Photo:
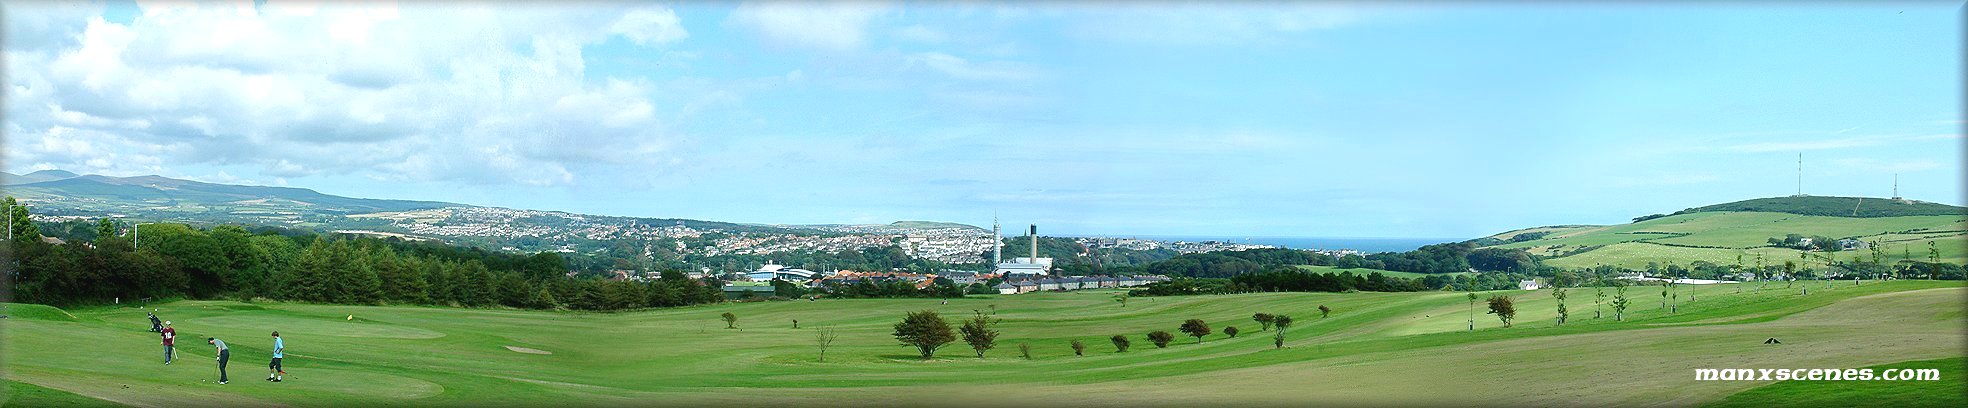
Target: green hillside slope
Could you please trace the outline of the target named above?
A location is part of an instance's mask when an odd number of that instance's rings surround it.
[[[1768,212],[1807,215],[1849,217],[1890,217],[1944,215],[1953,216],[1968,215],[1968,208],[1911,200],[1898,200],[1864,197],[1793,196],[1762,198],[1693,208],[1674,213],[1681,214],[1704,212]]]
[[[1829,197],[1786,197],[1751,200],[1695,208],[1661,217],[1621,225],[1541,227],[1508,232],[1491,236],[1505,242],[1493,247],[1520,248],[1546,258],[1546,264],[1563,267],[1588,267],[1605,264],[1639,269],[1650,262],[1685,265],[1700,260],[1724,265],[1736,262],[1738,256],[1753,260],[1759,255],[1771,263],[1802,259],[1803,251],[1770,245],[1767,240],[1791,234],[1875,242],[1883,247],[1883,258],[1889,262],[1902,259],[1929,260],[1935,249],[1941,261],[1960,263],[1968,260],[1968,215],[1960,212],[1962,208],[1932,203],[1869,198]],[[1870,256],[1870,251],[1813,252],[1843,260],[1856,256]],[[1844,204],[1847,216],[1805,215]],[[1851,205],[1863,201],[1860,217],[1849,216]],[[1733,211],[1724,209],[1760,209],[1765,211]]]

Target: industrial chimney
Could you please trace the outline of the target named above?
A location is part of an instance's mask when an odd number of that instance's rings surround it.
[[[1038,249],[1038,238],[1036,232],[1036,224],[1031,224],[1029,233],[1031,249],[1030,262],[1034,264],[1039,264]]]

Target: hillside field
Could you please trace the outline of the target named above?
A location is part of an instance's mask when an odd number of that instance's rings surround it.
[[[608,314],[481,309],[184,301],[156,305],[185,338],[181,363],[162,365],[160,348],[138,307],[95,307],[64,311],[44,306],[10,304],[3,319],[5,378],[24,385],[5,394],[23,401],[87,402],[142,406],[229,405],[353,406],[358,405],[747,405],[850,406],[993,405],[1190,406],[1232,404],[1448,404],[1471,401],[1525,405],[1636,404],[1701,405],[1771,383],[1767,381],[1694,382],[1694,368],[1850,368],[1961,356],[1965,325],[1962,282],[1892,281],[1857,285],[1813,282],[1808,295],[1784,286],[1702,286],[1676,315],[1659,307],[1659,287],[1632,287],[1628,322],[1592,318],[1593,289],[1572,289],[1572,323],[1554,328],[1555,302],[1548,291],[1494,293],[1518,297],[1516,327],[1504,328],[1495,317],[1473,310],[1463,293],[1280,293],[1134,298],[1123,307],[1106,290],[955,299],[880,299],[736,303]],[[889,335],[905,311],[936,310],[952,322],[980,310],[1002,320],[998,346],[980,360],[960,342],[944,347],[935,360],[923,361]],[[1283,313],[1299,319],[1282,351],[1249,318],[1253,312]],[[282,331],[288,346],[288,382],[263,382],[272,329]],[[233,345],[232,384],[216,385],[212,350],[197,339],[215,335]],[[1201,344],[1175,330],[1187,318],[1205,319],[1216,330]],[[836,329],[840,338],[820,363],[814,337],[820,328]],[[1165,329],[1179,336],[1167,349],[1156,349],[1143,334]],[[1106,337],[1124,333],[1135,343],[1127,353],[1116,353]],[[1844,383],[1862,399],[1867,388],[1898,389],[1887,383]],[[1087,356],[1075,357],[1067,344],[1075,338],[1087,342]],[[739,329],[727,329],[718,314],[737,314]],[[1244,334],[1232,340],[1221,333],[1225,326],[1238,326]],[[1020,343],[1031,344],[1033,360],[1019,358]],[[1964,374],[1957,366],[1942,377],[1958,383]],[[1324,304],[1336,311],[1322,320],[1315,309]],[[1783,339],[1783,345],[1762,345],[1769,336]]]
[[[1438,274],[1431,274],[1411,272],[1382,270],[1366,268],[1360,268],[1344,269],[1332,266],[1308,265],[1296,265],[1297,268],[1311,272],[1318,273],[1331,273],[1335,274],[1344,273],[1350,273],[1360,276],[1365,276],[1372,273],[1377,272],[1390,277],[1397,277],[1407,279],[1417,279],[1432,275],[1456,276],[1459,275],[1473,275],[1473,273],[1464,272],[1460,273]]]
[[[1722,212],[1718,211],[1681,214],[1634,223],[1607,226],[1550,228],[1513,231],[1493,236],[1503,240],[1525,232],[1546,231],[1550,234],[1539,239],[1495,245],[1501,248],[1521,248],[1535,255],[1547,257],[1546,264],[1560,267],[1575,268],[1609,265],[1638,269],[1650,262],[1687,264],[1698,260],[1719,264],[1733,264],[1740,254],[1749,265],[1759,253],[1771,264],[1800,260],[1800,250],[1767,246],[1767,239],[1792,234],[1881,242],[1884,247],[1883,259],[1890,263],[1902,259],[1929,260],[1929,241],[1940,251],[1939,261],[1955,263],[1968,262],[1968,216],[1935,215],[1863,218],[1818,216],[1767,212]],[[1827,254],[1847,262],[1855,256],[1871,256],[1867,249],[1830,252],[1813,252],[1814,256]]]

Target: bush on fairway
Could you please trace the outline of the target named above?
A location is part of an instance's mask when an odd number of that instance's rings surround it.
[[[1236,327],[1232,326],[1228,326],[1223,329],[1223,333],[1227,335],[1227,336],[1231,338],[1235,338],[1239,331]]]
[[[1514,301],[1510,296],[1494,295],[1487,300],[1489,309],[1488,314],[1496,314],[1505,327],[1511,327],[1511,322],[1514,318],[1515,314]]]
[[[979,358],[983,358],[985,352],[995,346],[995,339],[1000,332],[988,328],[997,321],[979,311],[973,318],[965,320],[960,329],[965,342],[971,346]]]
[[[955,340],[955,335],[952,329],[938,314],[933,311],[924,310],[907,314],[901,323],[897,323],[894,327],[894,335],[902,345],[915,347],[924,359],[931,359],[937,349]]]
[[[1110,340],[1116,348],[1116,352],[1126,352],[1131,345],[1131,341],[1124,335],[1115,335],[1110,338]]]
[[[1179,330],[1193,337],[1196,337],[1199,344],[1201,343],[1204,337],[1212,333],[1212,329],[1202,319],[1187,319],[1179,328]]]
[[[1076,356],[1084,356],[1084,351],[1086,347],[1083,341],[1077,339],[1073,339],[1070,343],[1071,348],[1073,349]]]
[[[1261,331],[1269,331],[1274,322],[1275,316],[1268,313],[1255,313],[1252,318],[1261,325]]]
[[[1171,333],[1164,331],[1155,331],[1148,334],[1147,336],[1156,347],[1161,348],[1166,348],[1168,344],[1172,341],[1174,337]]]

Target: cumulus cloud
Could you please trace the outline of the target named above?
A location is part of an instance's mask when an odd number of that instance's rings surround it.
[[[650,45],[674,42],[688,37],[688,33],[682,28],[680,18],[670,9],[637,9],[625,15],[611,26],[611,32],[622,35],[641,45]]]
[[[280,178],[326,173],[366,175],[384,179],[445,180],[552,185],[573,183],[583,166],[631,163],[670,153],[678,138],[660,118],[659,88],[645,81],[587,77],[581,48],[617,37],[649,47],[688,39],[676,13],[664,8],[490,6],[442,3],[418,5],[248,2],[146,5],[129,23],[106,21],[99,10],[51,3],[9,6],[6,41],[8,158],[21,165],[113,174],[156,172],[162,163],[248,165]]]
[[[799,3],[795,2],[744,3],[731,13],[726,23],[753,31],[764,40],[775,44],[837,51],[859,48],[865,43],[870,22],[888,11],[889,5],[880,3],[852,2]]]

